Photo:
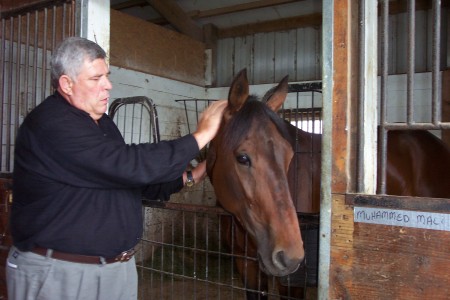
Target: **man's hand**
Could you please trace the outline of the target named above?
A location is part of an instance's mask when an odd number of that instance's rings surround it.
[[[197,130],[193,134],[193,135],[197,142],[200,150],[209,142],[215,137],[219,128],[222,118],[225,107],[226,108],[228,101],[226,100],[220,100],[214,102],[203,111],[200,117],[200,119],[197,125]]]

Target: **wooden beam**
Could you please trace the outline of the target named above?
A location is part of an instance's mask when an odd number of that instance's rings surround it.
[[[243,25],[230,28],[219,29],[219,38],[226,38],[249,35],[257,33],[280,31],[293,29],[305,27],[318,26],[322,24],[322,13],[311,14],[302,16],[276,20]]]
[[[205,82],[205,44],[189,37],[185,35],[131,16],[116,10],[111,10],[111,65],[118,67],[192,84],[203,87]]]
[[[188,16],[194,19],[210,17],[239,12],[249,10],[251,10],[278,5],[281,5],[294,2],[305,1],[303,0],[261,0],[248,3],[240,4],[224,7],[217,8],[203,11],[197,10],[186,12]],[[136,6],[145,6],[149,3],[145,0],[130,0],[125,2],[110,6],[113,9],[120,10],[130,8]],[[153,20],[147,20],[154,23],[161,22],[161,19],[157,19]]]
[[[141,7],[150,5],[149,4],[147,1],[143,0],[130,0],[125,2],[124,2],[113,5],[111,5],[111,8],[117,10],[121,10],[138,6]]]
[[[45,7],[49,7],[52,5],[57,5],[65,1],[63,0],[0,0],[0,14],[1,18],[9,18],[10,16],[14,16],[18,14],[18,13],[23,14],[27,12],[41,9]]]
[[[176,29],[185,34],[199,41],[203,41],[203,32],[202,28],[197,25],[181,8],[174,0],[146,0],[148,3],[173,25]]]
[[[253,10],[262,8],[285,4],[294,2],[305,1],[303,0],[261,0],[242,4],[240,4],[230,6],[207,10],[188,13],[190,15],[192,13],[192,17],[196,19],[199,18],[203,18],[223,15],[233,13],[245,11],[249,10]]]

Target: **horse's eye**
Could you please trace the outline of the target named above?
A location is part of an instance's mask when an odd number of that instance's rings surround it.
[[[245,154],[240,154],[236,156],[236,159],[240,164],[245,165],[248,167],[252,166],[251,165],[251,161],[249,157]]]

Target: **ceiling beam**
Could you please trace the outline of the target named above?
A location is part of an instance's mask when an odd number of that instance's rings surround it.
[[[186,13],[192,18],[201,18],[215,16],[243,11],[262,8],[267,7],[301,1],[305,0],[259,0],[248,3],[234,5],[225,7],[221,7],[204,11],[196,10],[188,12]],[[111,6],[112,9],[121,10],[129,8],[136,6],[144,6],[149,5],[148,1],[144,0],[131,0],[120,3]]]
[[[201,10],[196,10],[187,12],[186,14],[193,19],[198,19],[217,16],[221,16],[226,14],[230,14],[245,11],[252,10],[284,4],[301,1],[305,0],[260,0],[253,2],[235,5],[213,9],[200,11]],[[147,21],[160,25],[164,25],[168,22],[163,18],[156,18],[154,19],[148,19]]]
[[[149,4],[147,1],[143,0],[131,0],[123,2],[113,5],[111,5],[111,8],[117,10],[121,10],[138,6],[142,7],[144,6],[148,6]]]
[[[266,32],[282,31],[287,30],[315,26],[320,26],[322,23],[322,13],[316,13],[312,14],[289,18],[273,20],[274,21],[261,22],[250,24],[243,25],[230,28],[219,29],[218,34],[218,38],[226,38],[243,36]]]
[[[146,0],[154,9],[166,19],[178,30],[182,33],[202,42],[203,40],[203,32],[202,28],[195,23],[181,8],[174,0]]]
[[[244,11],[257,9],[279,5],[295,2],[304,1],[302,0],[258,0],[260,1],[255,1],[247,3],[240,4],[224,7],[213,9],[201,11],[194,11],[187,13],[194,18],[203,18],[223,15],[233,13]]]

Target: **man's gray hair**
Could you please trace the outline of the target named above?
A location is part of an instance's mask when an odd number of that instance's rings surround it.
[[[54,50],[51,61],[51,80],[52,86],[56,89],[59,85],[59,78],[63,75],[67,75],[73,80],[75,80],[85,60],[88,59],[90,63],[96,59],[106,59],[106,52],[96,43],[84,38],[76,37],[70,37],[66,39]]]

